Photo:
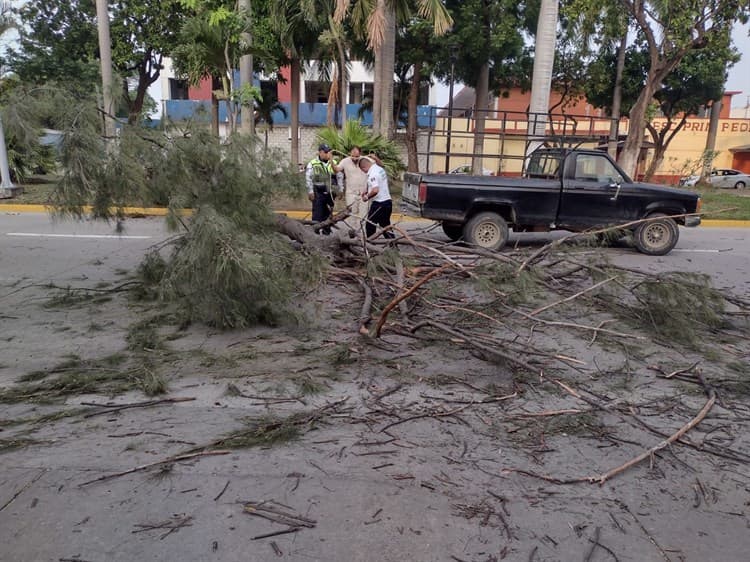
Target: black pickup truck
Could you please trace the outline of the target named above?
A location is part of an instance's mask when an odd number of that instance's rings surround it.
[[[515,232],[544,232],[552,230],[584,231],[594,228],[619,225],[649,219],[630,227],[638,250],[648,255],[665,255],[673,249],[679,238],[678,224],[690,227],[699,225],[701,201],[699,195],[686,190],[633,182],[606,153],[595,150],[542,148],[536,151],[529,157],[524,178],[446,174],[423,175],[406,173],[401,207],[408,214],[442,222],[443,232],[453,240],[461,239],[476,246],[493,250],[501,249],[507,243],[510,227]]]

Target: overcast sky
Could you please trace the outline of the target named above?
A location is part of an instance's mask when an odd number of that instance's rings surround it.
[[[737,24],[733,31],[733,39],[736,46],[742,55],[742,59],[730,71],[725,89],[728,91],[741,91],[744,93],[734,96],[732,107],[744,107],[748,105],[748,100],[750,96],[750,37],[748,34],[749,29],[748,25]]]

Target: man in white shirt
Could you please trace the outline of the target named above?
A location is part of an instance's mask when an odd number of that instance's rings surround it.
[[[376,233],[376,225],[385,228],[389,226],[392,212],[392,202],[389,190],[388,179],[386,171],[369,157],[362,157],[359,161],[359,166],[367,175],[367,192],[361,196],[364,202],[371,201],[366,228],[366,234],[369,239]],[[395,238],[394,232],[387,230],[383,236],[390,239]]]
[[[367,175],[359,168],[358,163],[361,156],[361,151],[360,147],[356,146],[350,150],[350,155],[333,166],[334,170],[338,173],[342,173],[345,177],[345,201],[351,215],[345,222],[350,230],[359,231],[361,220],[366,218],[368,213],[369,204],[363,201],[362,195],[367,192]]]

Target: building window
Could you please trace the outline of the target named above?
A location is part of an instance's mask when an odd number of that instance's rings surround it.
[[[330,84],[320,81],[305,81],[305,100],[309,103],[328,103],[328,98]]]
[[[269,99],[278,99],[278,86],[276,81],[268,80],[261,80],[260,83],[260,91],[261,95],[264,100]]]
[[[373,94],[373,83],[369,82],[352,82],[349,86],[349,96],[348,103],[353,104],[360,104],[365,101],[372,100]]]
[[[173,78],[169,78],[169,99],[176,100],[184,100],[189,99],[188,90],[188,82],[185,80],[181,80]]]

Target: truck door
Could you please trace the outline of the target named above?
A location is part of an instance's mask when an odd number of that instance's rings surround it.
[[[622,181],[621,174],[605,154],[576,153],[570,155],[565,163],[561,203],[558,215],[557,224],[562,226],[567,225],[588,227],[622,222],[622,213],[616,197],[618,181]]]

